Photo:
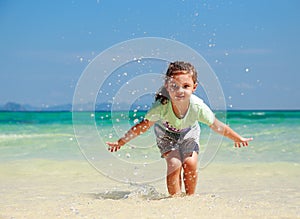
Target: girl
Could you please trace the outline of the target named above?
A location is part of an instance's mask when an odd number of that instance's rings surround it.
[[[157,143],[161,153],[162,158],[165,158],[167,165],[167,176],[166,178],[168,191],[171,196],[181,194],[181,187],[182,183],[181,176],[181,172],[183,169],[183,178],[186,194],[191,195],[195,193],[198,175],[197,170],[199,147],[199,141],[200,131],[199,122],[207,124],[212,130],[233,140],[236,147],[248,146],[248,142],[253,138],[243,138],[229,127],[217,119],[214,114],[206,104],[199,98],[193,94],[197,87],[197,73],[194,67],[190,63],[178,62],[170,63],[167,71],[164,85],[156,95],[155,102],[151,108],[147,113],[144,120],[130,129],[124,136],[115,142],[107,142],[108,148],[111,152],[115,152],[132,139],[148,130],[153,124]]]

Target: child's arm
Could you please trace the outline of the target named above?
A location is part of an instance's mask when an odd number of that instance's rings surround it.
[[[220,121],[219,121],[216,117],[214,122],[210,127],[211,129],[220,134],[224,136],[229,138],[235,142],[235,147],[241,147],[241,145],[246,146],[248,146],[248,142],[253,140],[253,138],[246,138],[242,137],[237,133],[231,129],[228,125],[226,125]]]
[[[154,123],[146,119],[135,125],[121,138],[119,140],[115,142],[107,142],[105,143],[109,146],[108,150],[111,152],[115,152],[120,149],[120,147],[124,145],[137,136],[147,131]]]

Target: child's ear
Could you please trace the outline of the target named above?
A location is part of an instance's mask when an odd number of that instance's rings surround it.
[[[195,83],[193,89],[193,93],[195,91],[198,85],[198,83]]]

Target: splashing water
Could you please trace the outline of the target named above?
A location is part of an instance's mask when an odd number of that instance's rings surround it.
[[[89,194],[87,195],[95,199],[110,199],[114,200],[129,199],[135,199],[137,198],[145,200],[158,200],[168,198],[169,196],[165,194],[159,193],[153,186],[149,185],[142,185],[136,186],[138,185],[132,185],[136,187],[138,187],[132,191],[125,191],[119,190],[107,191],[100,193],[93,194]]]

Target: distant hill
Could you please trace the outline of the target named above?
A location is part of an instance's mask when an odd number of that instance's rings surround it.
[[[28,104],[21,104],[13,102],[7,102],[6,104],[2,105],[0,105],[0,111],[71,111],[72,107],[72,105],[70,104],[60,105],[50,106],[40,107],[32,106]]]
[[[46,106],[40,107],[32,106],[28,104],[21,104],[13,102],[9,102],[3,105],[0,105],[0,111],[72,111],[72,104],[66,104],[50,106]],[[131,111],[132,110],[136,109],[140,110],[148,110],[150,106],[146,104],[142,104],[142,107],[138,105],[134,105],[128,106],[128,104],[122,103],[119,104],[114,106],[113,110],[115,111],[122,110],[128,110],[129,107]],[[112,107],[112,103],[98,103],[100,104],[96,104],[95,109],[97,111],[110,111]],[[87,105],[83,105],[82,107],[83,111],[87,109]],[[80,108],[79,107],[75,107],[76,109],[80,110]],[[91,106],[91,104],[88,105]]]
[[[4,104],[6,105],[0,106],[0,110],[3,111],[26,111],[26,110],[25,106],[22,105],[17,103],[11,102],[7,102],[9,103]]]

